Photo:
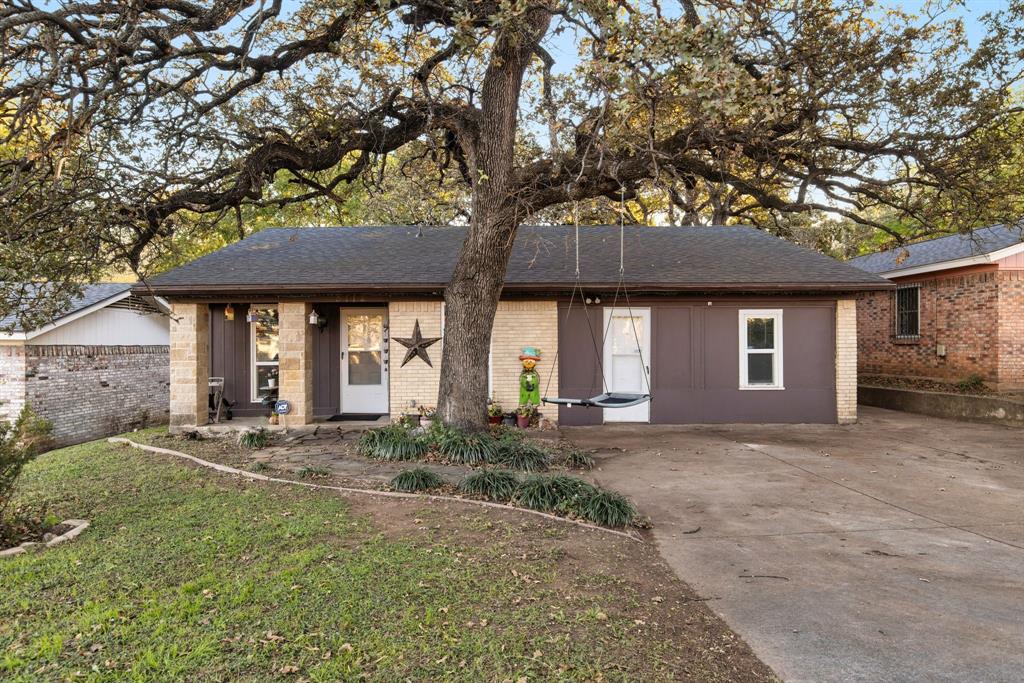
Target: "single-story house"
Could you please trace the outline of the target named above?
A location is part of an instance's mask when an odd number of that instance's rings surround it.
[[[856,295],[893,287],[888,281],[749,227],[626,227],[623,232],[625,277],[631,304],[612,300],[619,277],[620,230],[617,225],[580,228],[580,275],[588,306],[585,311],[578,296],[570,310],[576,268],[573,226],[522,227],[518,232],[491,336],[491,395],[508,410],[518,403],[521,348],[538,347],[543,355],[538,367],[545,396],[589,397],[607,390],[643,393],[650,384],[653,401],[628,408],[545,407],[545,415],[569,426],[618,421],[661,423],[795,422],[842,423],[856,420]],[[151,279],[146,286],[171,302],[171,427],[202,424],[208,420],[208,377],[224,377],[224,394],[237,416],[268,414],[262,399],[270,395],[290,403],[284,425],[304,424],[334,416],[403,414],[436,403],[443,339],[424,349],[430,364],[418,355],[405,362],[411,339],[443,336],[443,297],[466,227],[392,227],[271,228]]]
[[[919,378],[954,382],[977,376],[998,390],[1024,389],[1024,222],[1015,226],[998,225],[975,231],[972,235],[950,235],[852,259],[847,263],[864,271],[886,277],[897,285],[893,291],[862,292],[858,298],[859,371],[866,374]]]
[[[136,427],[167,423],[168,418],[169,384],[169,323],[167,303],[132,292],[133,283],[103,283],[84,286],[84,291],[47,324],[34,329],[24,329],[13,316],[0,320],[0,419],[14,420],[25,404],[53,423],[53,436],[58,445],[68,445],[123,432]]]

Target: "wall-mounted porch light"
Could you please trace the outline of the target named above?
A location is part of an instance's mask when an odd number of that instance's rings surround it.
[[[327,321],[325,317],[320,315],[316,310],[312,310],[310,314],[308,320],[310,325],[315,326],[321,331],[327,326]]]
[[[226,321],[234,321],[235,317],[235,310],[232,304],[228,304],[224,310],[224,316]]]

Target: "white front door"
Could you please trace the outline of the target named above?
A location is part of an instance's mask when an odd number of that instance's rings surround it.
[[[650,367],[650,308],[632,308],[632,316],[627,308],[606,308],[604,322],[605,328],[604,373],[608,391],[641,394],[650,393],[649,383]],[[648,422],[650,417],[650,402],[626,408],[605,408],[603,412],[605,422]]]
[[[374,308],[342,308],[341,313],[341,412],[361,414],[387,414],[389,410],[388,381],[388,341],[387,310]]]

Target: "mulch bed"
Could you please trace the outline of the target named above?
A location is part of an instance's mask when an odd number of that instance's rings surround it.
[[[859,379],[859,384],[878,387],[913,390],[938,392],[980,396],[990,396],[999,395],[995,391],[983,385],[979,386],[975,384],[968,385],[923,379],[881,376],[862,375]]]

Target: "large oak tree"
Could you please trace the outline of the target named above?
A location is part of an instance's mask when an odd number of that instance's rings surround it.
[[[462,191],[470,228],[448,287],[439,413],[448,423],[482,425],[490,331],[516,229],[526,220],[563,215],[565,205],[603,197],[647,203],[655,196],[692,223],[702,211],[714,220],[765,221],[823,210],[884,231],[892,227],[871,217],[890,214],[921,231],[967,229],[1005,213],[1021,181],[1002,172],[1014,140],[1012,90],[1020,82],[1023,5],[1017,0],[986,18],[986,38],[972,48],[958,22],[938,16],[910,16],[869,3],[835,0],[685,0],[681,2],[592,0],[150,0],[55,2],[8,0],[0,9],[0,129],[6,137],[0,159],[1,277],[10,308],[23,280],[48,280],[61,293],[111,263],[127,263],[142,274],[177,230],[244,216],[251,208],[335,199],[349,183],[385,183],[397,160],[420,181]]]

